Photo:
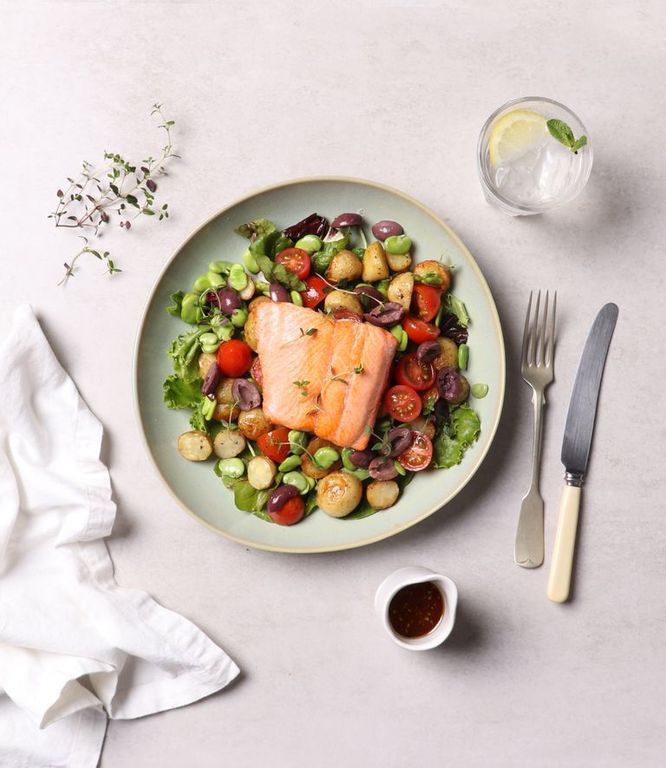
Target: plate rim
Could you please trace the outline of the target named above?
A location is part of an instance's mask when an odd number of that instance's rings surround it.
[[[144,449],[160,481],[181,508],[199,523],[216,534],[244,546],[264,551],[289,554],[315,554],[344,551],[364,547],[394,536],[418,524],[444,507],[461,492],[476,474],[486,457],[495,439],[503,411],[506,388],[506,352],[503,333],[495,301],[487,281],[476,260],[459,236],[444,220],[428,207],[407,193],[388,185],[359,177],[330,175],[321,175],[295,178],[253,189],[228,203],[209,216],[183,239],[163,265],[154,281],[144,304],[135,338],[132,359],[132,395],[134,415],[137,422]],[[465,480],[436,505],[414,519],[396,525],[383,532],[355,542],[315,547],[292,547],[260,543],[246,539],[219,528],[200,517],[182,501],[163,475],[149,444],[139,406],[138,378],[139,352],[149,309],[164,275],[180,252],[206,227],[214,220],[232,208],[261,194],[297,185],[319,182],[346,183],[372,187],[399,197],[418,208],[437,223],[467,257],[486,297],[489,301],[493,323],[499,340],[500,364],[500,393],[497,414],[491,426],[490,438],[482,452],[478,455]]]

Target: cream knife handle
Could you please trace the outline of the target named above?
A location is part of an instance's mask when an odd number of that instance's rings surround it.
[[[550,600],[560,603],[566,601],[569,595],[578,520],[581,491],[581,487],[567,485],[563,490],[547,590],[547,595]]]

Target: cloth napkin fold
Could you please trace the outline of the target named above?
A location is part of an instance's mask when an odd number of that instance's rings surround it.
[[[114,579],[112,563],[103,538],[110,534],[115,515],[108,472],[99,457],[103,428],[79,396],[74,384],[57,361],[30,307],[21,305],[15,312],[8,332],[0,327],[0,763],[3,768],[95,768],[99,758],[108,718],[133,718],[188,704],[224,687],[240,673],[236,664],[189,621],[157,604],[147,593],[119,587]]]

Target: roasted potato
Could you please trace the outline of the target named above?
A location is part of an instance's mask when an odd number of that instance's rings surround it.
[[[277,472],[276,464],[266,456],[255,456],[248,462],[247,471],[248,482],[257,490],[264,490],[268,488],[272,485]]]
[[[250,301],[254,297],[256,290],[256,285],[252,279],[248,279],[248,283],[246,287],[242,290],[239,293],[240,298],[245,301]]]
[[[340,291],[334,290],[327,294],[324,303],[325,312],[333,312],[339,309],[343,309],[348,310],[359,316],[363,316],[363,309],[359,298],[355,295]]]
[[[272,425],[265,415],[261,408],[257,408],[241,412],[238,418],[238,427],[243,436],[251,440],[255,440],[262,435],[270,431]]]
[[[432,260],[427,260],[417,264],[412,271],[417,275],[423,275],[427,273],[433,274],[440,280],[436,287],[440,287],[445,292],[449,289],[451,281],[449,269],[438,261]]]
[[[362,276],[363,282],[370,283],[379,281],[389,276],[389,268],[384,248],[380,242],[376,241],[368,245],[363,256],[363,263]]]
[[[447,337],[439,337],[436,340],[440,347],[440,354],[432,362],[434,367],[437,371],[447,367],[458,368],[458,348],[455,342],[451,339]]]
[[[237,430],[232,430],[222,428],[216,435],[213,441],[213,450],[216,456],[223,459],[235,457],[242,453],[246,446],[246,441],[242,434]]]
[[[204,379],[210,368],[213,363],[216,363],[216,355],[211,353],[200,353],[198,360],[198,370],[200,378]]]
[[[400,304],[409,312],[414,284],[414,275],[410,272],[400,274],[393,278],[388,288],[387,295],[388,300]]]
[[[217,405],[213,414],[213,419],[220,421],[227,421],[234,420],[239,416],[240,412],[239,408],[234,406],[234,399],[232,390],[234,379],[228,378],[224,378],[219,383],[215,393]]]
[[[410,252],[402,254],[391,254],[386,252],[387,261],[391,271],[399,273],[404,272],[409,269],[412,263],[412,257]]]
[[[421,432],[423,433],[432,440],[435,436],[436,430],[436,425],[434,419],[424,416],[420,416],[413,421],[405,425],[415,431]]]
[[[358,505],[362,497],[363,487],[361,481],[355,476],[345,472],[333,472],[320,480],[317,485],[316,497],[318,506],[330,516],[338,518],[344,517],[352,512]]]
[[[177,446],[179,453],[186,459],[190,461],[203,461],[209,458],[213,450],[212,442],[209,436],[203,432],[193,430],[181,434],[178,439]]]
[[[330,473],[340,468],[341,461],[336,462],[329,469],[324,469],[316,465],[309,456],[313,456],[318,449],[327,446],[335,447],[332,443],[320,438],[314,438],[308,444],[306,448],[307,453],[304,453],[301,458],[301,471],[307,476],[317,480],[323,478]]]
[[[468,381],[464,375],[460,374],[461,384],[461,391],[459,397],[452,401],[449,401],[454,404],[458,404],[462,403],[468,399],[470,391],[470,386]]]
[[[258,344],[258,339],[256,329],[256,313],[250,310],[246,321],[243,330],[245,342],[247,343],[254,352],[257,352]],[[262,299],[267,297],[258,297]]]
[[[367,500],[371,507],[378,510],[385,509],[392,506],[397,501],[400,491],[398,484],[394,480],[380,481],[375,480],[367,485],[366,492]]]
[[[341,250],[334,255],[326,272],[326,277],[330,282],[335,283],[359,279],[363,271],[363,264],[359,258],[352,252],[348,250]]]

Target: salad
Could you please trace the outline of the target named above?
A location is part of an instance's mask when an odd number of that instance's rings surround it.
[[[225,486],[232,490],[237,508],[279,525],[295,524],[318,508],[333,517],[359,519],[393,506],[414,474],[429,469],[446,469],[458,464],[480,433],[480,419],[468,400],[485,396],[488,386],[467,381],[469,315],[464,303],[452,291],[452,268],[435,259],[413,262],[413,241],[396,221],[384,220],[371,225],[372,239],[368,242],[365,220],[357,213],[343,213],[330,221],[314,213],[283,230],[267,219],[255,219],[235,229],[249,242],[240,262],[213,260],[188,291],[173,293],[167,311],[187,325],[168,348],[174,371],[163,384],[166,407],[189,410],[191,429],[178,436],[177,450],[188,461],[208,461]]]

